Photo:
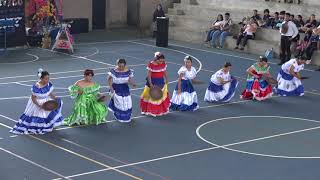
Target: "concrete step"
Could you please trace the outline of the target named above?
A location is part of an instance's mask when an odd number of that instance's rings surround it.
[[[188,5],[177,3],[174,4],[174,9],[184,11],[184,13],[185,15],[201,17],[210,17],[211,19],[215,19],[219,13],[224,15],[227,11],[228,12],[231,14],[231,18],[234,19],[234,18],[238,19],[242,19],[243,17],[250,16],[252,13],[252,11],[238,9],[222,8],[218,6],[212,5],[206,6],[192,5]]]
[[[204,19],[196,17],[193,17],[185,15],[181,16],[177,15],[167,15],[170,19],[170,26],[175,26],[180,27],[194,31],[200,31],[204,32],[208,30],[210,26],[210,18]],[[262,40],[274,42],[279,42],[280,38],[280,35],[279,30],[274,29],[258,28],[257,32],[256,33],[256,40]],[[239,32],[241,26],[237,24],[234,24],[232,31],[232,35],[237,35]],[[303,32],[299,35],[304,38],[304,36]]]
[[[205,33],[201,31],[197,31],[174,26],[169,28],[169,39],[187,42],[197,43],[202,44],[204,39],[207,35]],[[273,48],[276,57],[280,56],[279,55],[279,48],[280,44],[279,41],[275,42],[276,41],[256,40],[249,40],[247,45],[244,50],[244,52],[250,53],[252,54],[263,55],[267,49],[269,49]],[[233,39],[232,36],[228,36],[225,42],[225,48],[227,49],[234,50],[234,48],[236,44],[236,39]],[[312,63],[316,65],[320,65],[320,51],[316,51],[314,55]]]
[[[235,14],[234,12],[238,11],[242,12],[247,15],[241,16],[243,17],[252,14],[252,9],[257,9],[261,15],[263,14],[263,10],[269,8],[272,12],[285,10],[295,14],[299,14],[304,15],[305,19],[311,15],[309,14],[316,14],[318,18],[320,16],[319,12],[320,4],[318,5],[307,6],[303,5],[291,4],[277,3],[271,2],[259,1],[259,5],[255,0],[242,0],[236,4],[234,0],[197,0],[197,5],[193,5],[185,3],[175,3],[174,8],[182,9],[198,16],[205,12],[204,14],[210,14],[210,9],[214,10],[216,9],[220,9],[225,12],[231,12],[231,14]]]

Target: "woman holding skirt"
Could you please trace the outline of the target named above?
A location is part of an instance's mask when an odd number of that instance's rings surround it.
[[[204,101],[211,102],[229,102],[233,97],[235,93],[235,91],[238,85],[238,81],[235,78],[231,76],[230,72],[232,65],[228,62],[224,64],[223,68],[218,71],[214,74],[212,76],[210,80],[209,86],[206,91],[204,99]]]
[[[126,68],[126,63],[125,59],[118,59],[117,62],[117,67],[108,72],[109,78],[108,76],[108,81],[110,88],[110,92],[113,94],[111,100],[109,104],[109,110],[113,112],[114,116],[119,122],[123,122],[127,123],[131,121],[132,107],[132,101],[128,84],[132,85],[133,87],[137,86],[132,82],[133,74],[133,70],[129,69]]]
[[[278,85],[276,89],[276,93],[281,96],[303,96],[304,94],[304,88],[302,84],[301,79],[300,71],[304,69],[304,65],[306,62],[307,58],[305,57],[300,57],[297,59],[292,59],[284,64],[282,66],[279,73],[277,78],[278,82]]]
[[[167,114],[169,111],[170,103],[170,99],[167,85],[168,83],[168,79],[166,71],[167,66],[165,62],[165,58],[164,55],[159,52],[157,52],[156,51],[154,60],[153,60],[148,63],[147,70],[148,70],[147,81],[145,87],[141,96],[140,102],[141,114],[150,115],[155,117],[157,116],[161,116]],[[150,96],[150,89],[154,87],[155,86],[156,86],[162,89],[162,95],[161,99],[155,100]]]
[[[56,127],[63,124],[63,118],[61,112],[62,107],[62,103],[61,99],[56,98],[56,97],[53,93],[54,88],[51,82],[49,82],[49,73],[40,69],[38,73],[39,81],[31,88],[32,94],[27,104],[26,108],[24,112],[21,116],[17,124],[13,128],[10,132],[17,134],[44,134],[52,131]],[[52,100],[56,100],[58,103],[58,108],[52,111],[47,111],[43,109],[42,105],[46,102]]]
[[[178,72],[179,77],[178,82],[172,96],[170,109],[176,111],[194,111],[198,109],[199,107],[198,105],[197,94],[192,85],[193,81],[197,81],[195,79],[197,73],[196,69],[192,66],[192,57],[188,56],[184,58],[185,65],[180,68]]]
[[[273,92],[272,90],[272,86],[266,81],[264,77],[268,77],[269,78],[271,77],[270,72],[270,67],[268,64],[268,59],[265,57],[261,56],[258,62],[254,64],[249,68],[247,70],[248,75],[246,88],[243,92],[241,96],[241,99],[254,99],[260,101],[264,100],[270,97],[272,97]]]
[[[98,99],[100,95],[99,91],[100,85],[92,81],[94,74],[93,70],[86,69],[84,73],[84,79],[78,81],[73,85],[69,87],[69,90],[72,98],[75,98],[75,102],[73,108],[73,112],[69,117],[65,119],[65,124],[70,126],[75,124],[80,125],[96,125],[100,124],[104,122],[108,111],[106,107],[103,102],[99,102]]]

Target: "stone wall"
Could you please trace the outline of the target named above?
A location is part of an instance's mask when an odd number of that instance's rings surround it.
[[[106,5],[106,28],[121,27],[123,27],[127,25],[127,0],[107,0]],[[63,0],[63,10],[64,18],[88,18],[89,20],[89,30],[92,30],[92,0]]]
[[[89,20],[89,30],[92,30],[92,1],[90,0],[76,0],[76,2],[75,4],[75,0],[63,0],[62,10],[63,12],[64,18],[88,18]]]
[[[106,16],[107,28],[119,27],[123,27],[127,25],[127,0],[107,0]]]

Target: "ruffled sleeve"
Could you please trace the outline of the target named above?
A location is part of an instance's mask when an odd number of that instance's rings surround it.
[[[71,87],[70,85],[68,89],[71,96],[72,99],[73,97],[73,99],[77,97],[78,96],[78,92],[80,88],[80,87],[76,85],[72,85]]]
[[[135,70],[131,69],[129,71],[129,77],[132,78],[134,77],[134,71]]]
[[[99,84],[95,84],[95,85],[89,87],[83,88],[84,93],[86,94],[90,94],[97,93],[99,91],[100,87],[100,85]]]
[[[178,73],[177,71],[178,75],[183,74],[185,74],[187,70],[183,65],[178,71]]]

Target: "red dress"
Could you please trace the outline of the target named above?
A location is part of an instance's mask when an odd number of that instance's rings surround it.
[[[167,84],[165,83],[164,76],[166,69],[167,66],[165,62],[164,62],[160,64],[156,64],[152,61],[148,64],[147,68],[150,73],[151,71],[151,80],[153,85],[156,86],[160,87],[162,90],[163,95],[161,99],[159,100],[154,100],[149,96],[150,86],[148,81],[148,79],[143,92],[141,95],[140,104],[141,109],[141,113],[146,115],[159,116],[166,114],[169,112],[170,103],[170,99]]]

